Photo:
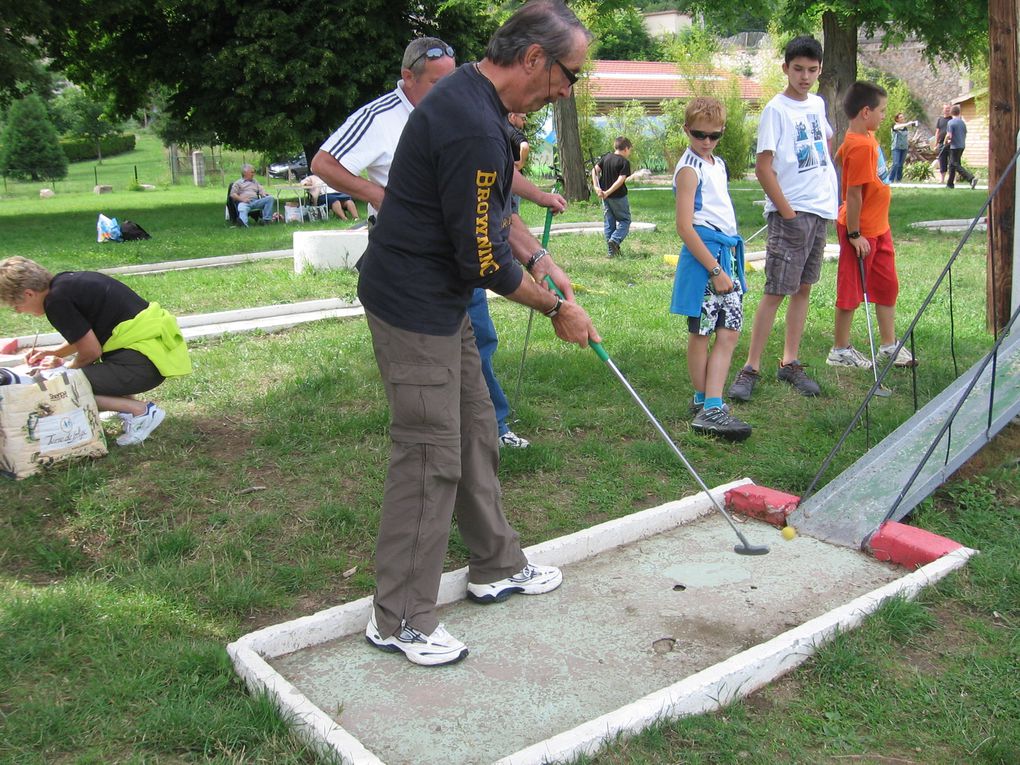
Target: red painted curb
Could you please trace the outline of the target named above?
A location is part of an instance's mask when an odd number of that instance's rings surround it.
[[[17,338],[5,339],[0,340],[0,353],[5,354],[14,354],[18,352],[19,346],[19,342]]]
[[[890,561],[903,566],[911,570],[927,564],[955,550],[960,549],[962,545],[950,539],[916,527],[890,521],[883,524],[867,543],[867,550],[879,561]]]
[[[725,495],[726,508],[734,512],[754,517],[779,527],[786,527],[786,517],[797,507],[800,497],[754,484],[750,484],[729,490]]]

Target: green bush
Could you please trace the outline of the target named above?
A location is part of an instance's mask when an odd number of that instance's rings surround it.
[[[908,164],[904,170],[904,177],[908,180],[915,182],[924,182],[934,179],[934,170],[931,163],[920,161]]]
[[[67,138],[59,140],[60,145],[70,162],[98,159],[99,156],[95,142],[84,138]],[[103,158],[113,156],[135,150],[136,138],[134,134],[119,134],[101,138],[100,147]]]

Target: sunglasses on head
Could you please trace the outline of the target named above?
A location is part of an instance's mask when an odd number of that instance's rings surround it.
[[[452,58],[454,57],[454,49],[448,45],[444,44],[440,47],[434,47],[426,49],[423,53],[416,57],[406,69],[412,69],[417,62],[424,58],[431,60],[439,59],[445,56]]]
[[[723,131],[713,132],[707,132],[688,128],[689,131],[692,137],[698,140],[703,140],[708,139],[712,141],[719,141],[723,135]]]

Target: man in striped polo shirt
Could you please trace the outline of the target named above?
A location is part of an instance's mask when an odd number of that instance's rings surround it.
[[[369,203],[369,216],[374,216],[381,206],[395,149],[408,118],[414,108],[436,83],[455,69],[454,50],[439,38],[424,37],[413,40],[406,48],[402,59],[401,78],[394,90],[359,108],[325,141],[313,159],[311,170],[333,188]],[[364,170],[368,179],[359,176]]]

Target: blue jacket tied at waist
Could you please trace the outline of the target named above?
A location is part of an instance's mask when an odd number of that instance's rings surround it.
[[[695,317],[700,316],[703,297],[709,278],[709,271],[696,259],[685,244],[681,250],[674,281],[674,287],[670,309],[672,313]],[[743,291],[747,290],[744,273],[744,243],[741,237],[727,235],[711,227],[695,225],[694,229],[708,250],[713,255],[730,278],[739,283]]]

